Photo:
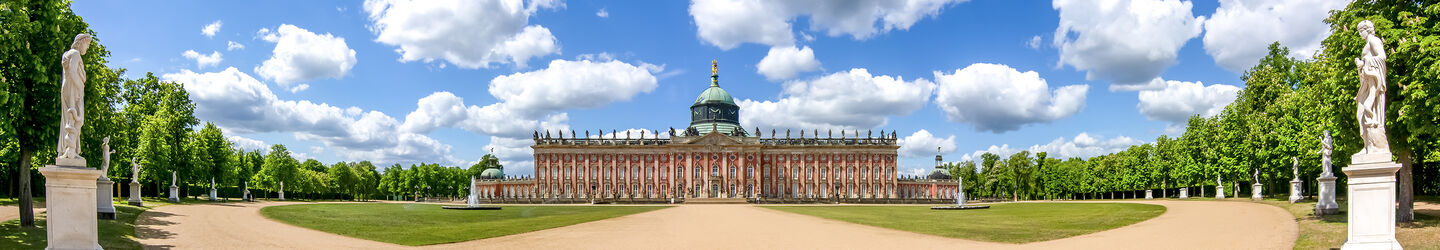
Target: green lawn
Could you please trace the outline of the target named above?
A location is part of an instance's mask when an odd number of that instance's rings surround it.
[[[611,218],[665,208],[665,206],[504,206],[502,210],[473,210],[469,211],[441,209],[441,205],[425,204],[301,204],[262,208],[261,214],[271,219],[298,226],[358,238],[414,246],[466,241],[528,232]]]
[[[771,209],[867,225],[941,236],[993,242],[1024,243],[1059,239],[1117,228],[1153,218],[1165,212],[1165,207],[1157,205],[1124,203],[1010,203],[991,205],[991,209],[936,211],[924,206],[765,206]]]

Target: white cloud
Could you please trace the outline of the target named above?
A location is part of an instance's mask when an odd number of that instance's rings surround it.
[[[213,37],[220,29],[223,23],[219,20],[216,21],[204,26],[201,31],[203,35],[209,37]]]
[[[610,14],[609,13],[605,8],[601,8],[596,12],[596,16],[603,18],[608,18]]]
[[[1141,114],[1152,120],[1166,121],[1175,124],[1185,124],[1190,117],[1197,114],[1207,117],[1219,114],[1225,107],[1236,99],[1241,88],[1236,86],[1220,84],[1214,84],[1206,86],[1199,82],[1164,81],[1164,89],[1142,91],[1138,93],[1139,102],[1137,106]]]
[[[1087,158],[1122,151],[1132,146],[1147,143],[1127,136],[1119,136],[1107,139],[1103,137],[1093,136],[1087,133],[1081,133],[1069,140],[1062,137],[1057,138],[1046,144],[1040,145],[1035,145],[1025,148],[1012,148],[1007,144],[993,145],[983,150],[978,150],[962,156],[961,161],[974,160],[978,165],[983,153],[993,153],[1004,159],[1023,150],[1028,150],[1033,155],[1038,152],[1047,152],[1047,158],[1065,159],[1074,157]]]
[[[438,128],[452,127],[491,136],[491,144],[486,148],[493,148],[506,166],[507,173],[516,174],[528,173],[533,161],[529,148],[533,132],[542,130],[569,131],[567,110],[601,107],[610,103],[628,101],[638,94],[652,92],[658,86],[654,74],[663,71],[663,66],[640,63],[636,65],[614,60],[600,61],[581,60],[577,61],[553,60],[545,69],[500,76],[491,79],[489,93],[501,102],[483,106],[467,105],[460,97],[448,92],[437,92],[419,100],[417,109],[406,116],[405,122],[397,128],[408,133],[426,134]]]
[[[906,30],[921,19],[937,15],[945,6],[967,0],[912,0],[900,1],[878,0],[843,1],[814,1],[798,0],[776,1],[752,0],[693,0],[689,10],[697,27],[698,36],[705,42],[727,51],[745,42],[776,46],[792,46],[795,39],[791,21],[803,16],[809,16],[810,30],[823,31],[830,36],[848,35],[857,40],[863,40],[875,35],[893,30]]]
[[[809,80],[790,81],[785,83],[779,100],[771,101],[742,100],[737,103],[741,108],[740,121],[742,125],[779,129],[866,129],[884,126],[888,121],[888,117],[907,115],[923,107],[935,88],[935,84],[925,78],[907,82],[903,78],[885,75],[873,76],[866,69],[856,68],[845,72],[839,72]]]
[[[227,136],[227,138],[234,146],[246,151],[260,150],[263,153],[269,153],[270,145],[265,143],[264,141],[248,138],[236,135]]]
[[[758,74],[759,73],[771,81],[780,81],[794,78],[798,73],[815,71],[820,69],[820,62],[815,59],[814,52],[810,47],[806,46],[799,48],[792,46],[785,46],[781,47],[772,47],[764,58],[756,65]]]
[[[196,61],[198,68],[203,68],[211,66],[215,66],[223,61],[222,54],[217,51],[212,51],[212,53],[208,55],[204,55],[197,52],[193,50],[187,50],[182,53],[183,57],[194,60]]]
[[[915,157],[926,156],[936,153],[944,154],[956,151],[955,137],[954,135],[944,138],[940,138],[936,137],[926,130],[922,129],[910,135],[903,138],[899,139],[898,143],[900,146],[898,153],[901,157]],[[941,151],[931,150],[937,148]]]
[[[240,49],[244,49],[245,47],[244,45],[234,41],[227,41],[227,51],[231,51]]]
[[[384,163],[438,162],[457,165],[460,161],[450,155],[450,147],[425,136],[401,131],[397,120],[377,111],[364,111],[357,107],[342,108],[322,103],[314,103],[307,100],[281,100],[262,82],[232,67],[219,72],[198,73],[187,70],[161,76],[164,80],[182,83],[196,105],[195,112],[197,118],[213,122],[227,130],[241,134],[275,132],[290,132],[298,140],[321,142],[324,146],[337,149],[337,155],[348,160],[369,160]]]
[[[1177,63],[1177,53],[1186,42],[1200,34],[1205,18],[1192,15],[1192,2],[1175,0],[1129,0],[1107,1],[1077,0],[1054,0],[1052,7],[1060,12],[1060,22],[1054,34],[1053,44],[1060,49],[1060,64],[1069,65],[1078,70],[1087,71],[1087,78],[1092,80],[1099,79],[1110,81],[1112,85],[1125,85],[1144,84],[1157,77],[1166,69]]]
[[[556,1],[487,0],[474,1],[466,0],[438,0],[434,1],[398,0],[368,0],[363,4],[371,22],[370,30],[377,35],[376,42],[399,47],[400,60],[405,62],[416,61],[430,62],[437,59],[465,68],[489,68],[491,64],[512,62],[518,66],[524,67],[530,58],[558,53],[560,48],[556,39],[547,28],[537,25],[527,25],[530,17],[542,8],[563,8],[563,3]]]
[[[1206,52],[1214,57],[1217,64],[1233,72],[1243,72],[1255,64],[1268,53],[1267,48],[1269,44],[1276,42],[1291,49],[1290,56],[1302,59],[1309,59],[1321,46],[1321,41],[1331,34],[1329,27],[1324,21],[1329,15],[1329,11],[1343,8],[1351,1],[1343,0],[1221,0],[1219,9],[1204,23],[1206,33],[1203,39]]]
[[[274,32],[262,29],[263,40],[276,43],[272,56],[255,69],[255,73],[264,78],[286,86],[296,83],[324,78],[331,78],[338,79],[346,75],[357,63],[355,51],[349,48],[344,39],[327,33],[322,35],[314,33],[290,24],[283,24]]]
[[[1039,49],[1042,42],[1042,37],[1038,35],[1034,36],[1026,43],[1027,47],[1031,48],[1032,49]]]
[[[939,85],[935,102],[951,121],[973,124],[977,131],[986,131],[998,133],[1019,129],[1023,125],[1037,123],[1046,123],[1071,116],[1084,108],[1089,85],[1072,85],[1060,87],[1052,91],[1047,82],[1034,71],[1020,72],[1006,65],[977,63],[958,70],[951,74],[938,71],[934,73]]]

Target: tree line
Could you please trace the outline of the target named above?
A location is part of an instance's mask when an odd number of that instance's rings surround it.
[[[1251,183],[1262,183],[1269,194],[1288,193],[1288,182],[1295,178],[1292,158],[1299,161],[1299,179],[1305,182],[1307,195],[1317,191],[1315,180],[1321,173],[1320,139],[1327,130],[1333,135],[1332,170],[1343,188],[1346,179],[1342,170],[1362,147],[1358,132],[1355,97],[1359,83],[1356,62],[1365,43],[1355,27],[1361,20],[1372,20],[1388,54],[1387,129],[1394,160],[1402,165],[1397,181],[1402,221],[1408,221],[1414,194],[1440,195],[1440,12],[1440,3],[1390,0],[1356,1],[1341,10],[1333,11],[1326,20],[1332,34],[1322,41],[1323,47],[1310,59],[1290,58],[1290,51],[1276,43],[1269,45],[1268,54],[1240,76],[1245,85],[1236,100],[1214,117],[1192,116],[1187,122],[1184,133],[1176,137],[1160,136],[1154,142],[1087,159],[1049,159],[1045,153],[1020,152],[1006,157],[986,153],[974,161],[951,163],[953,176],[965,178],[966,190],[980,196],[1034,199],[1090,197],[1115,192],[1214,185],[1218,176],[1228,190],[1238,185],[1248,190]],[[1191,196],[1200,191],[1191,189]]]
[[[491,155],[468,169],[418,163],[407,168],[398,164],[388,167],[382,174],[368,161],[325,164],[313,159],[300,162],[282,145],[272,145],[267,152],[240,149],[226,137],[221,128],[209,122],[202,123],[194,116],[195,104],[182,84],[164,81],[147,71],[142,77],[126,79],[126,69],[107,66],[110,53],[99,35],[71,10],[68,0],[8,0],[0,3],[0,173],[0,197],[18,197],[22,226],[33,226],[32,197],[43,192],[43,177],[37,175],[37,168],[54,163],[60,109],[61,53],[69,49],[73,36],[84,33],[94,37],[87,53],[83,55],[86,77],[84,88],[85,123],[82,128],[82,157],[88,159],[87,167],[101,169],[104,163],[101,150],[102,142],[107,136],[113,151],[107,176],[123,187],[130,184],[133,164],[143,166],[139,177],[145,196],[162,196],[172,182],[172,172],[182,195],[207,193],[212,181],[227,197],[239,197],[241,189],[250,188],[260,192],[255,196],[267,196],[280,190],[283,182],[289,197],[351,199],[368,199],[401,195],[456,196],[468,191],[468,177],[486,168],[501,168]],[[127,188],[119,188],[121,193],[129,192]]]

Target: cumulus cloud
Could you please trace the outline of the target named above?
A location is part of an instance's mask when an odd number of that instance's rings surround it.
[[[1032,49],[1039,49],[1042,42],[1042,40],[1041,36],[1037,35],[1031,38],[1026,44],[1026,46]]]
[[[733,48],[742,43],[755,43],[773,46],[789,46],[794,44],[795,38],[791,21],[803,16],[809,16],[810,30],[825,32],[829,36],[848,35],[857,40],[863,40],[875,35],[893,30],[905,30],[924,18],[937,15],[945,6],[967,0],[913,0],[899,1],[877,0],[843,1],[816,1],[794,0],[771,1],[755,0],[693,0],[689,10],[697,27],[698,36],[705,42],[725,50]]]
[[[557,40],[546,27],[528,24],[529,18],[542,8],[556,8],[564,6],[560,1],[484,0],[479,1],[459,0],[422,1],[412,0],[368,0],[363,4],[371,23],[370,30],[377,35],[376,41],[386,45],[399,46],[397,50],[403,62],[418,61],[430,62],[437,59],[465,68],[489,68],[492,63],[512,63],[523,68],[531,58],[558,53],[560,49]]]
[[[740,100],[737,104],[741,107],[740,121],[742,125],[781,129],[866,129],[884,126],[888,121],[888,117],[907,115],[923,107],[935,88],[935,84],[925,78],[906,82],[904,78],[885,75],[873,76],[865,68],[857,68],[844,72],[839,72],[809,80],[785,82],[779,101]]]
[[[273,32],[263,28],[260,33],[263,40],[276,43],[272,56],[254,69],[256,73],[266,79],[274,81],[287,87],[295,83],[323,78],[340,78],[346,75],[357,63],[355,51],[349,48],[344,39],[330,34],[317,34],[290,24],[283,24]]]
[[[219,19],[213,22],[204,26],[201,31],[203,35],[208,37],[212,37],[221,29],[222,23]]]
[[[409,114],[398,128],[409,133],[425,134],[438,128],[458,128],[475,133],[491,135],[491,144],[486,147],[494,149],[509,173],[528,173],[533,161],[530,149],[533,132],[538,130],[569,131],[567,109],[599,108],[610,103],[628,101],[638,94],[652,92],[657,86],[656,74],[662,71],[663,67],[644,63],[632,64],[616,60],[597,61],[585,60],[572,61],[554,60],[544,69],[499,76],[491,79],[489,93],[501,102],[483,106],[467,105],[462,98],[448,92],[437,92],[418,101],[416,110]]]
[[[898,154],[902,157],[913,157],[926,156],[936,153],[944,154],[956,151],[955,136],[951,135],[945,138],[936,137],[927,130],[921,129],[906,137],[899,139],[898,143],[900,146]],[[939,151],[931,150],[938,147]]]
[[[1214,84],[1207,86],[1200,82],[1171,81],[1164,81],[1164,89],[1142,91],[1138,93],[1139,102],[1137,106],[1141,114],[1152,120],[1166,121],[1175,124],[1185,124],[1190,117],[1197,114],[1207,117],[1219,114],[1225,107],[1236,99],[1241,88],[1236,86],[1220,84]]]
[[[1057,88],[1052,91],[1047,82],[1034,71],[1020,72],[1006,65],[977,63],[958,70],[951,74],[938,71],[934,73],[939,85],[935,102],[951,121],[972,124],[976,130],[998,133],[1019,129],[1023,125],[1037,123],[1046,123],[1071,116],[1084,108],[1089,85],[1070,85]]]
[[[815,71],[820,69],[820,62],[815,59],[814,52],[810,47],[806,46],[802,48],[798,48],[794,46],[786,46],[782,47],[772,47],[767,54],[757,65],[757,72],[772,81],[779,81],[794,78],[798,73]]]
[[[269,153],[270,145],[265,143],[264,141],[248,138],[236,135],[227,136],[227,138],[234,146],[246,151],[260,150],[263,153]]]
[[[1038,152],[1047,152],[1047,157],[1062,159],[1075,157],[1086,158],[1122,151],[1132,146],[1147,143],[1127,136],[1119,136],[1112,138],[1107,138],[1091,135],[1087,133],[1081,133],[1070,139],[1059,137],[1046,144],[1039,144],[1024,148],[1014,148],[1007,144],[993,145],[985,149],[972,152],[961,157],[961,161],[979,161],[981,155],[988,152],[998,155],[1004,158],[1024,150],[1030,151],[1032,155]]]
[[[194,60],[196,61],[198,68],[203,68],[217,65],[223,61],[222,54],[217,51],[212,51],[212,53],[208,55],[201,54],[193,50],[187,50],[182,53],[183,57]]]
[[[234,41],[227,41],[227,51],[231,51],[240,49],[244,49],[245,47],[244,45]]]
[[[607,18],[609,17],[609,13],[605,8],[601,8],[596,12],[596,16],[603,18]]]
[[[1344,8],[1350,1],[1343,0],[1269,0],[1265,1],[1243,0],[1221,0],[1219,9],[1204,23],[1206,33],[1203,38],[1204,46],[1208,54],[1215,58],[1216,63],[1232,72],[1242,72],[1255,64],[1268,53],[1267,48],[1269,44],[1276,42],[1291,49],[1290,56],[1308,60],[1321,46],[1321,41],[1331,34],[1328,24],[1323,22],[1329,15],[1329,11]]]
[[[187,70],[162,76],[163,80],[181,83],[196,104],[195,113],[198,118],[214,122],[227,130],[242,134],[274,132],[290,132],[296,139],[321,142],[327,147],[337,148],[338,155],[348,160],[368,160],[385,163],[440,162],[450,164],[462,162],[450,155],[450,147],[423,135],[400,131],[398,121],[378,111],[364,111],[357,107],[342,108],[322,103],[314,103],[307,100],[281,100],[262,82],[232,67],[219,72],[198,73]]]
[[[1053,44],[1061,50],[1059,64],[1071,66],[1078,70],[1087,71],[1087,78],[1093,80],[1098,79],[1110,81],[1112,85],[1124,85],[1145,84],[1150,80],[1157,77],[1166,69],[1177,63],[1177,53],[1186,42],[1200,34],[1205,18],[1192,15],[1192,2],[1176,0],[1129,0],[1107,1],[1075,0],[1055,0],[1051,6],[1060,12],[1059,24],[1054,34]]]

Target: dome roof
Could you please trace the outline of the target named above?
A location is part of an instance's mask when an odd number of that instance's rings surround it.
[[[950,175],[949,174],[945,169],[939,168],[935,168],[935,169],[931,171],[926,175],[928,179],[934,179],[938,180],[942,179],[946,180],[951,179]]]
[[[504,173],[500,169],[494,168],[490,168],[483,171],[480,175],[480,179],[499,179],[504,178]]]
[[[721,88],[717,84],[713,84],[701,93],[697,98],[694,104],[715,103],[721,103],[731,105],[736,105],[732,96],[728,92]]]

